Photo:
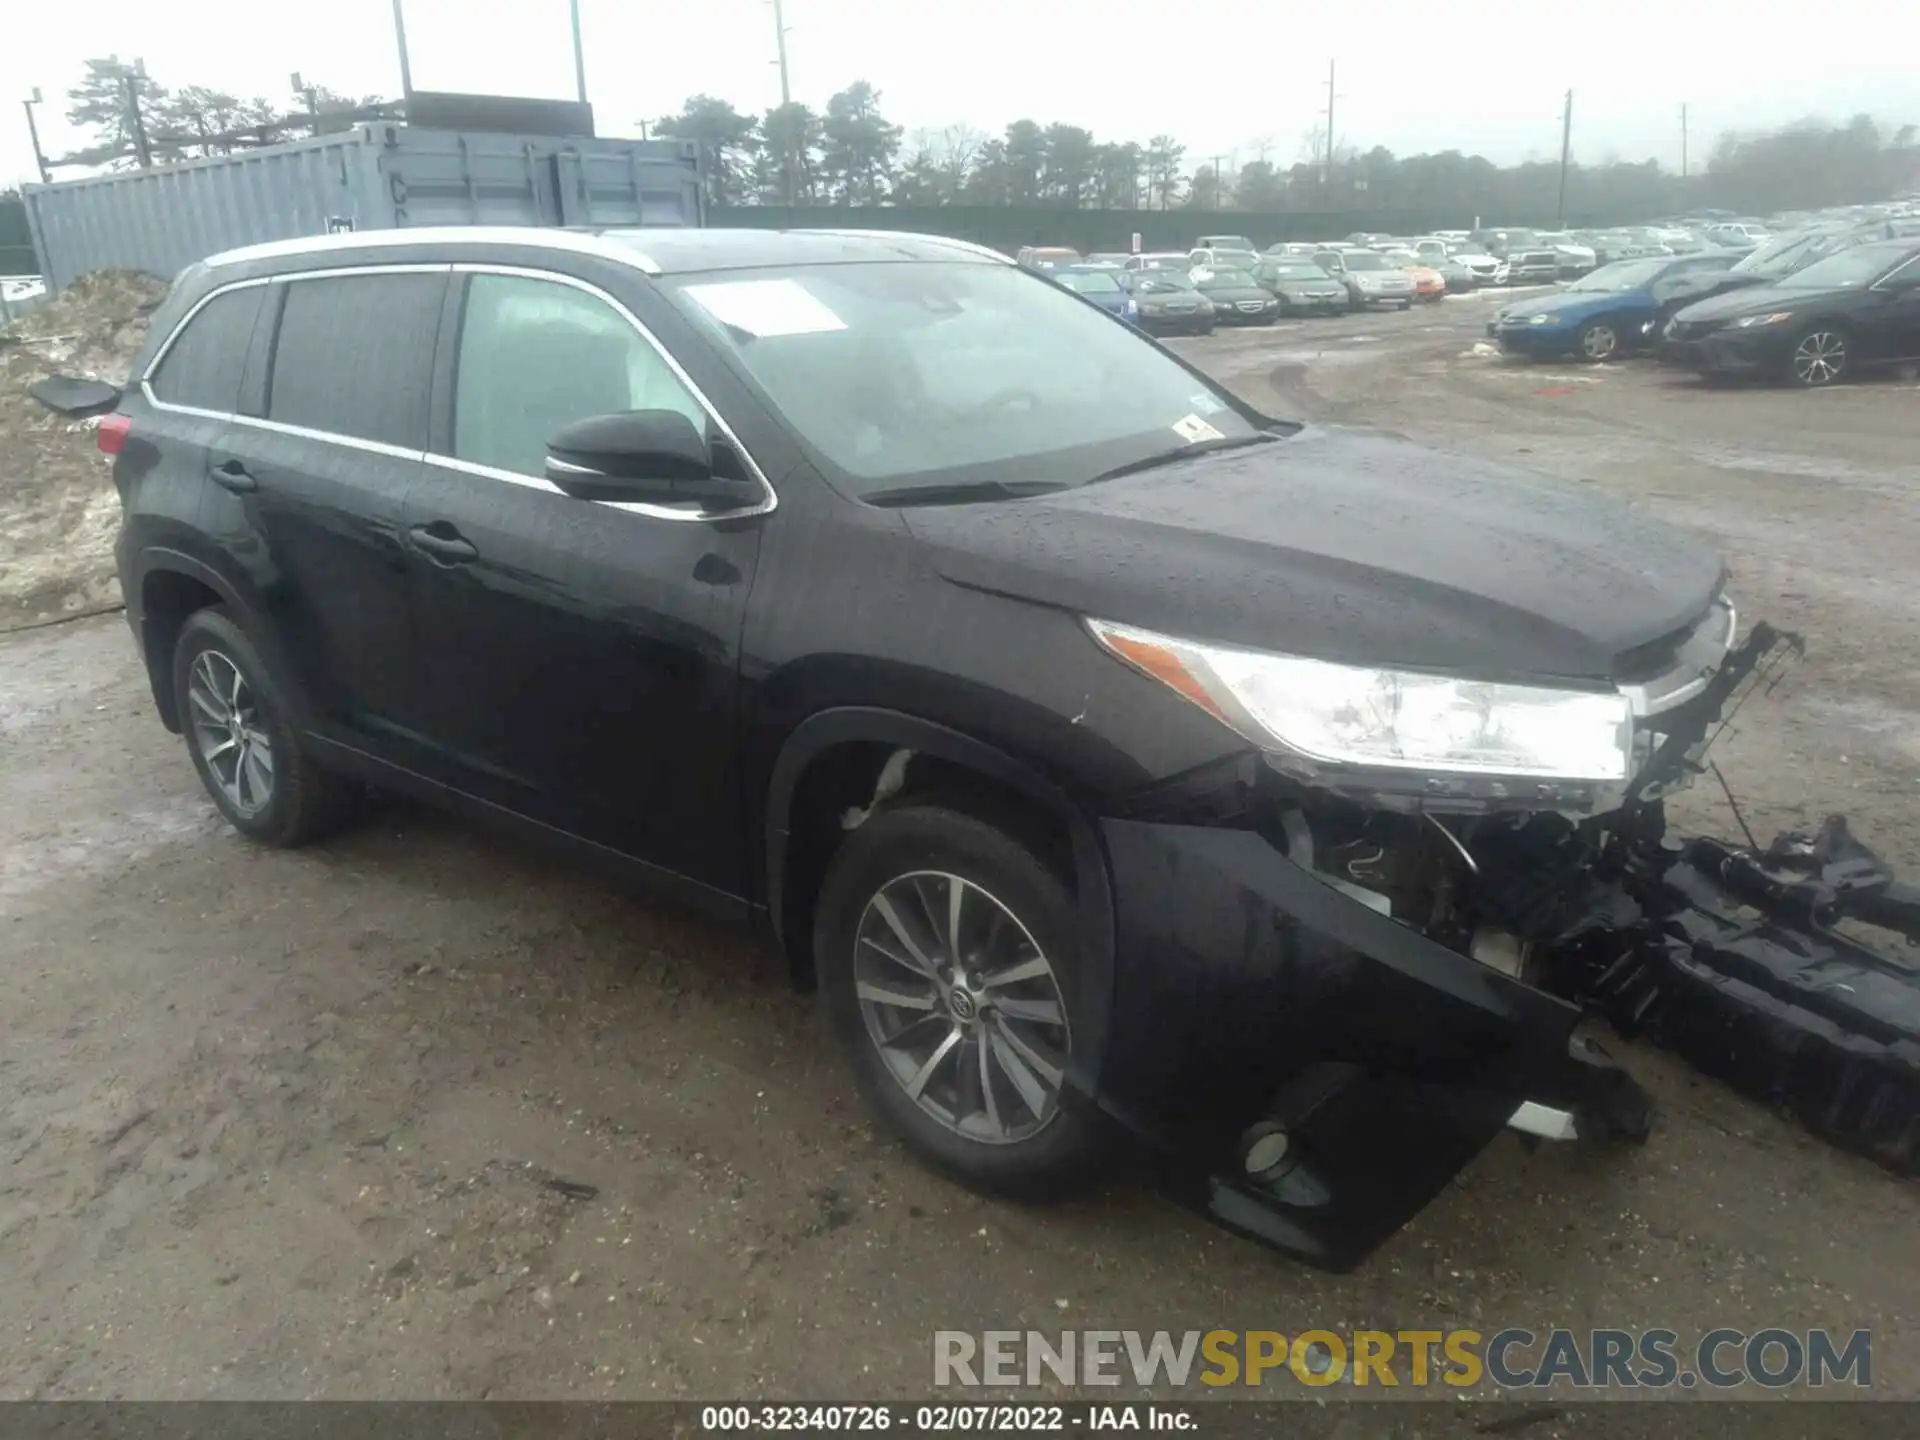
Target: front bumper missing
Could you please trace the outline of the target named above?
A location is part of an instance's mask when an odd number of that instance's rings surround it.
[[[1810,1128],[1904,1173],[1920,1172],[1920,973],[1841,931],[1845,920],[1879,925],[1920,944],[1920,892],[1898,884],[1837,818],[1812,836],[1785,836],[1763,851],[1705,839],[1669,843],[1658,797],[1681,770],[1699,770],[1700,745],[1731,693],[1783,640],[1762,626],[1674,716],[1623,810],[1582,823],[1552,815],[1467,836],[1479,865],[1458,877],[1457,912],[1517,939],[1528,959],[1516,975],[1469,958],[1456,927],[1427,932],[1314,862],[1258,819],[1261,788],[1279,784],[1265,768],[1134,803],[1132,816],[1102,821],[1117,899],[1110,1043],[1095,1087],[1104,1109],[1153,1142],[1171,1191],[1224,1226],[1327,1269],[1349,1269],[1414,1216],[1504,1127],[1537,1139],[1645,1139],[1653,1110],[1644,1090],[1575,1028],[1589,1014],[1672,1047],[1704,1071],[1798,1115]],[[1328,806],[1355,805],[1319,791]]]

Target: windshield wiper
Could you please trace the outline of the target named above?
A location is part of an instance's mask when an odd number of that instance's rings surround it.
[[[860,497],[868,504],[886,507],[953,505],[1021,499],[1071,488],[1066,482],[1048,480],[1023,482],[986,481],[903,487],[872,492]]]
[[[1196,442],[1123,464],[1098,474],[1089,483],[1097,483],[1177,463],[1204,455],[1276,441],[1283,437],[1269,432],[1262,432],[1251,436],[1231,437]]]

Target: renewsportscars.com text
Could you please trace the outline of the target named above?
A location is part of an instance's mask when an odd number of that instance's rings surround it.
[[[1475,1386],[1485,1382],[1514,1391],[1558,1387],[1621,1389],[1871,1386],[1871,1331],[1715,1328],[1687,1342],[1671,1329],[1532,1330],[1513,1326],[1490,1334],[1468,1329],[1335,1332],[1316,1328],[1290,1334],[1277,1331],[935,1331],[933,1338],[933,1377],[936,1387],[1043,1385],[1256,1387],[1269,1383],[1374,1387]]]

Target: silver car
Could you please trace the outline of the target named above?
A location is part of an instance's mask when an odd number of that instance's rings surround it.
[[[1351,248],[1318,252],[1313,258],[1330,275],[1345,283],[1352,308],[1360,309],[1379,304],[1396,303],[1404,310],[1410,308],[1416,295],[1416,281],[1408,273],[1394,266],[1381,254],[1372,250]]]

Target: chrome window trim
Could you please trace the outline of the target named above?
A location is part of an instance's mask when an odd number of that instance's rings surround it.
[[[1886,292],[1888,282],[1910,267],[1920,263],[1920,251],[1907,257],[1871,284],[1868,288],[1878,291]]]
[[[763,491],[764,498],[754,504],[720,511],[689,511],[641,502],[590,501],[623,511],[673,521],[712,521],[748,518],[771,513],[778,508],[778,494],[753,455],[684,367],[628,307],[599,286],[558,272],[536,268],[480,262],[454,262],[451,269],[458,274],[490,274],[563,284],[594,297],[611,308],[652,348],[742,459]],[[425,458],[435,465],[453,461],[452,468],[497,478],[511,473],[429,452]],[[514,481],[564,494],[543,477],[513,475]],[[457,367],[454,384],[457,399]]]
[[[766,496],[754,505],[713,512],[680,509],[642,502],[582,501],[627,513],[676,522],[704,522],[749,518],[774,512],[778,506],[778,494],[752,454],[679,362],[623,303],[596,285],[555,271],[482,262],[415,262],[375,266],[339,265],[235,281],[217,287],[199,299],[173,327],[140,377],[139,386],[146,403],[158,411],[242,425],[263,431],[314,440],[391,458],[410,460],[559,495],[565,493],[543,477],[527,476],[424,450],[411,450],[357,437],[228,412],[220,412],[164,401],[155,394],[150,380],[187,325],[213,300],[232,291],[296,281],[371,274],[442,273],[485,273],[556,282],[590,294],[612,308],[653,348],[739,454]],[[451,233],[465,239],[473,234],[472,227]],[[274,253],[301,253],[294,249]]]
[[[1002,252],[976,242],[912,231],[891,231],[853,228],[828,228],[804,227],[798,233],[879,240],[911,239],[939,244],[1006,265],[1016,265],[1016,261]],[[1024,247],[1029,248],[1052,248],[1048,247]]]
[[[531,226],[427,226],[410,229],[360,231],[324,236],[296,237],[233,249],[209,257],[204,263],[212,267],[309,254],[317,256],[414,245],[464,243],[564,250],[626,264],[652,276],[661,274],[661,267],[644,251],[598,234]]]

